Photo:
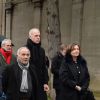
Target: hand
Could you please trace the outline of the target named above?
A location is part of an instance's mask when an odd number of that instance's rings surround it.
[[[46,84],[44,84],[44,91],[47,91],[45,92],[49,91],[49,86]]]
[[[81,87],[77,85],[75,87],[76,90],[81,91]]]

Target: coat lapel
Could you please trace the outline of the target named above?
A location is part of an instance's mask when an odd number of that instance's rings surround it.
[[[19,81],[20,77],[19,72],[19,67],[17,63],[16,63],[14,67],[13,67],[16,80],[16,81],[18,85],[19,88],[20,86],[20,79]]]

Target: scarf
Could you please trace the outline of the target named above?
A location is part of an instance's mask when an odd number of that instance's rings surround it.
[[[27,46],[31,53],[31,56],[30,61],[36,65],[36,66],[39,65],[40,67],[41,63],[40,65],[41,57],[41,46],[40,48],[41,44],[40,42],[39,44],[33,43],[34,42],[30,39],[28,39],[27,42]],[[38,63],[37,64],[37,62],[38,62]]]
[[[21,92],[28,92],[28,80],[27,75],[28,71],[27,71],[29,67],[29,62],[27,65],[21,64],[19,61],[18,64],[22,71],[22,77],[20,89]],[[18,61],[18,60],[17,59],[17,61]]]
[[[4,57],[7,64],[10,64],[11,62],[12,54],[12,50],[10,51],[5,51],[4,49],[0,48],[0,52]]]

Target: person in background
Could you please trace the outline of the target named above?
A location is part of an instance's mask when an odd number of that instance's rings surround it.
[[[35,66],[29,63],[30,56],[30,52],[28,48],[26,47],[22,47],[18,49],[17,54],[17,59],[16,63],[15,63],[11,65],[7,65],[6,69],[3,71],[2,78],[2,86],[3,90],[6,95],[6,100],[38,100],[38,84],[37,77],[35,71],[31,66]]]
[[[83,93],[88,90],[90,80],[90,76],[88,71],[87,64],[86,60],[82,57],[80,47],[78,44],[73,43],[67,51],[65,58],[62,63],[61,67],[60,68],[59,74],[60,74],[61,85],[61,89],[60,100],[86,100],[81,98]]]
[[[35,65],[35,68],[39,83],[39,100],[47,100],[47,96],[46,92],[49,90],[48,81],[49,80],[48,75],[48,71],[46,67],[45,52],[43,48],[41,47],[40,38],[40,32],[38,28],[34,28],[30,30],[29,33],[29,38],[28,38],[26,46],[27,46],[30,51],[31,55],[30,59],[30,63]]]
[[[1,42],[0,55],[0,98],[2,95],[2,82],[1,84],[2,77],[2,73],[5,68],[6,65],[12,64],[16,62],[16,58],[14,54],[13,55],[12,47],[12,43],[10,39],[5,39]]]
[[[66,54],[67,50],[67,46],[65,44],[61,44],[59,48],[59,50],[55,56],[53,57],[51,65],[51,71],[53,75],[53,87],[55,90],[56,96],[56,100],[59,100],[60,91],[61,91],[60,83],[59,74],[59,70],[61,66],[62,61],[64,58]]]

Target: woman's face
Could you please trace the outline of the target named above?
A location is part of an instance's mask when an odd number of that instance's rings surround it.
[[[71,53],[72,57],[76,57],[79,56],[80,50],[80,49],[78,45],[74,45],[72,48]]]

